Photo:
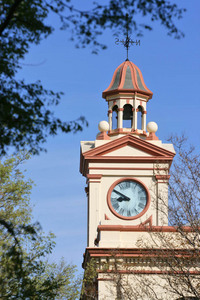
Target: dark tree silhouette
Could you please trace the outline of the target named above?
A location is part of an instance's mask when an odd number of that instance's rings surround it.
[[[152,21],[158,21],[167,29],[167,33],[178,39],[184,35],[175,25],[174,20],[181,18],[185,9],[179,8],[176,4],[166,0],[109,0],[107,5],[102,5],[100,1],[96,2],[91,5],[91,9],[83,11],[75,7],[72,0],[36,0],[32,1],[28,0],[0,0],[0,43],[1,47],[0,54],[0,74],[1,78],[0,87],[0,154],[5,154],[9,146],[14,146],[17,150],[24,147],[37,154],[44,149],[41,144],[45,142],[48,135],[56,135],[60,129],[63,132],[76,132],[82,129],[83,125],[87,125],[85,118],[81,116],[79,119],[69,122],[65,122],[54,116],[52,105],[58,105],[62,93],[55,92],[51,90],[46,90],[42,85],[40,81],[33,83],[27,83],[23,80],[16,79],[16,73],[21,67],[20,61],[22,61],[32,44],[39,44],[41,40],[48,37],[53,32],[54,28],[46,23],[49,14],[53,12],[60,18],[61,29],[66,30],[71,32],[71,39],[74,40],[76,47],[91,47],[92,52],[96,53],[101,49],[105,49],[106,45],[101,44],[98,39],[105,29],[110,28],[116,35],[118,31],[126,28],[126,14],[129,13],[129,27],[136,35],[141,35],[144,29],[152,30],[151,23],[146,23],[138,24],[135,20],[134,16],[138,14],[145,16]]]

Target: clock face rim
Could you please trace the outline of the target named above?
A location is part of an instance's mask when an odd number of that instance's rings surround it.
[[[145,214],[148,209],[150,205],[150,193],[148,189],[145,184],[141,181],[137,179],[129,177],[124,177],[115,181],[110,187],[107,194],[107,203],[110,210],[114,215],[121,219],[126,220],[134,220],[139,218],[143,215]],[[147,199],[146,205],[144,209],[138,214],[134,216],[129,217],[125,216],[123,216],[117,213],[114,209],[111,203],[111,194],[116,185],[120,183],[120,182],[127,181],[127,180],[135,182],[141,185],[144,189],[146,193]]]

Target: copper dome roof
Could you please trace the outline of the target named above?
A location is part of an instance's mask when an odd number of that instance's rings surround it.
[[[136,92],[149,96],[149,99],[151,99],[153,94],[146,86],[141,72],[139,68],[133,63],[131,61],[127,60],[118,66],[114,73],[112,80],[109,86],[102,94],[103,98],[106,98],[106,96],[121,92],[122,93],[132,93]]]

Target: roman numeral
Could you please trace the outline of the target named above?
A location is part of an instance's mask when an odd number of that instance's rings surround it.
[[[118,185],[120,188],[122,190],[130,188],[130,182],[129,181],[125,181],[118,184]]]
[[[117,203],[117,198],[111,197],[111,202],[112,204]]]
[[[138,194],[142,194],[140,193],[145,194],[144,190],[142,189],[141,188],[138,192]]]
[[[145,206],[143,203],[139,203],[138,206],[143,209]]]
[[[124,210],[125,209],[121,208],[120,207],[119,214],[123,215],[124,211]]]
[[[119,208],[119,204],[117,202],[112,205],[115,210],[117,210]]]
[[[127,212],[127,216],[130,217],[131,215],[131,211],[129,209]]]

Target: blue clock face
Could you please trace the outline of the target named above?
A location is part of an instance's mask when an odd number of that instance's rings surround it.
[[[145,188],[139,183],[135,181],[129,180],[126,180],[119,182],[113,189],[111,193],[111,203],[112,207],[116,213],[124,217],[132,217],[136,216],[142,212],[146,206],[147,204],[147,194]]]

